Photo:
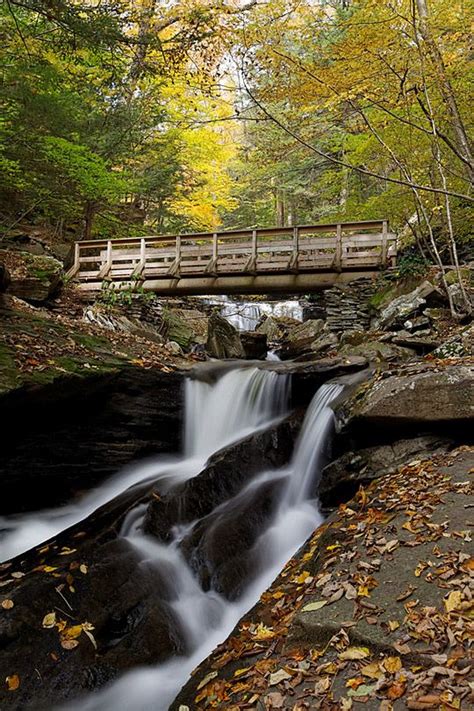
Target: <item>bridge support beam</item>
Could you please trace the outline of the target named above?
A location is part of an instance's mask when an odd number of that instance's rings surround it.
[[[149,279],[145,279],[140,286],[146,291],[150,291],[162,296],[185,295],[240,294],[293,293],[303,294],[323,290],[338,285],[343,285],[360,278],[376,277],[379,271],[365,271],[329,272],[289,274],[247,275],[214,276]],[[101,282],[87,282],[78,285],[81,290],[88,291],[100,291]]]

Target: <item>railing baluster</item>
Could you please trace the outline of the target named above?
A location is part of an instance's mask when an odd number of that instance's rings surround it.
[[[340,272],[342,268],[342,226],[339,222],[336,227],[336,245],[334,263],[334,267],[336,271]]]
[[[382,266],[384,269],[387,265],[388,247],[388,222],[383,220],[382,231],[382,243],[381,256]]]

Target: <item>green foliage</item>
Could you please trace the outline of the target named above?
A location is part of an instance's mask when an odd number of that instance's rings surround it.
[[[138,299],[143,303],[149,303],[155,300],[156,296],[153,292],[145,291],[140,283],[139,277],[133,277],[131,285],[125,287],[122,285],[117,286],[113,281],[104,281],[98,299],[99,303],[109,307],[118,306],[130,306]]]

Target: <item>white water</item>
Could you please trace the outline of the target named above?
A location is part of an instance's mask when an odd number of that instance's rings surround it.
[[[161,456],[130,467],[108,480],[101,486],[91,491],[78,501],[55,509],[0,518],[0,560],[7,560],[43,542],[82,520],[130,487],[148,481],[162,481],[163,489],[199,474],[212,453],[260,428],[267,426],[277,417],[283,414],[287,406],[288,378],[251,367],[226,373],[213,386],[194,380],[186,380],[185,407],[186,414],[185,431],[185,450],[184,457]]]
[[[227,296],[216,296],[212,297],[205,297],[206,303],[220,306],[221,310],[221,315],[225,318],[239,331],[254,331],[263,315],[280,317],[279,316],[290,317],[300,321],[302,320],[302,306],[298,300],[290,300],[274,302],[264,302],[242,301],[232,300]]]
[[[240,618],[258,599],[292,555],[322,521],[317,502],[312,497],[312,492],[331,432],[333,417],[329,404],[342,391],[342,386],[333,384],[322,386],[311,403],[291,462],[287,468],[260,474],[230,501],[221,505],[217,511],[224,516],[226,508],[235,510],[241,500],[247,499],[265,482],[285,479],[280,500],[270,524],[257,540],[251,553],[258,562],[257,573],[238,602],[230,603],[215,591],[204,592],[180,551],[179,544],[196,522],[174,532],[174,539],[168,546],[146,537],[140,532],[141,509],[124,524],[123,533],[144,559],[158,566],[165,565],[174,586],[174,598],[171,603],[191,653],[155,667],[131,671],[103,691],[67,707],[68,711],[165,711],[187,679],[193,668],[212,651],[215,646],[226,638]],[[223,407],[212,388],[203,398],[203,388],[190,386],[190,417],[193,412],[193,424],[187,420],[189,430],[188,451],[194,452],[210,448],[198,419],[205,414],[200,406],[204,400],[227,411],[231,428],[235,417],[232,405],[250,419],[258,422],[261,416],[254,412],[253,407],[270,415],[267,399],[261,388],[255,393],[247,370],[245,397],[237,390],[227,392],[228,401]],[[229,429],[224,426],[219,437],[229,437]],[[238,385],[238,377],[227,381]],[[242,376],[242,371],[235,371],[229,374]],[[218,428],[223,424],[214,419]]]

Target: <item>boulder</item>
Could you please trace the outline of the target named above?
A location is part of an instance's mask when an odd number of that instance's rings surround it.
[[[390,329],[401,328],[408,317],[416,314],[421,309],[426,306],[433,307],[446,305],[446,297],[443,292],[430,282],[425,281],[410,293],[399,296],[389,303],[381,312],[376,322],[376,329]]]
[[[214,311],[209,318],[208,325],[208,332],[206,346],[206,350],[210,356],[221,359],[230,358],[244,358],[245,354],[238,331],[225,319]]]
[[[401,466],[420,459],[425,459],[449,450],[453,444],[450,439],[434,436],[423,436],[410,439],[399,440],[387,445],[383,445],[347,452],[327,466],[323,470],[319,486],[319,498],[324,509],[333,508],[353,497],[360,486],[364,486],[374,479],[392,474]]]
[[[265,359],[267,352],[267,337],[265,333],[260,333],[253,331],[244,331],[240,333],[240,337],[246,359]]]
[[[469,325],[440,345],[433,351],[433,355],[437,358],[447,358],[472,356],[474,352],[474,325]]]
[[[26,252],[0,250],[0,259],[6,266],[11,275],[10,283],[7,289],[7,293],[35,304],[41,304],[56,295],[62,283],[62,264],[53,257],[45,255],[36,255]]]
[[[190,348],[192,344],[198,344],[202,345],[206,343],[208,339],[208,317],[200,311],[193,309],[163,309],[162,314],[163,323],[162,330],[162,335],[169,341],[173,341],[179,344],[180,347],[186,350]]]
[[[474,416],[474,367],[467,365],[449,365],[439,370],[427,367],[419,372],[393,375],[384,379],[376,381],[368,390],[360,405],[355,417],[359,425],[365,429],[370,423],[386,426],[408,425],[413,424],[433,425],[437,423],[449,423],[458,426],[462,423],[472,424]]]
[[[311,344],[321,335],[325,322],[321,319],[310,319],[293,327],[288,332],[279,352],[282,357],[288,359],[301,354],[308,350],[311,350]]]
[[[295,319],[289,317],[279,316],[279,317],[271,315],[265,318],[260,325],[256,329],[259,333],[263,333],[267,335],[267,339],[269,343],[274,343],[284,339],[291,328],[300,324],[300,322]]]
[[[368,341],[359,345],[346,345],[339,349],[339,354],[344,355],[357,356],[365,358],[370,362],[382,362],[401,361],[406,360],[414,355],[414,351],[409,349],[379,341]]]

